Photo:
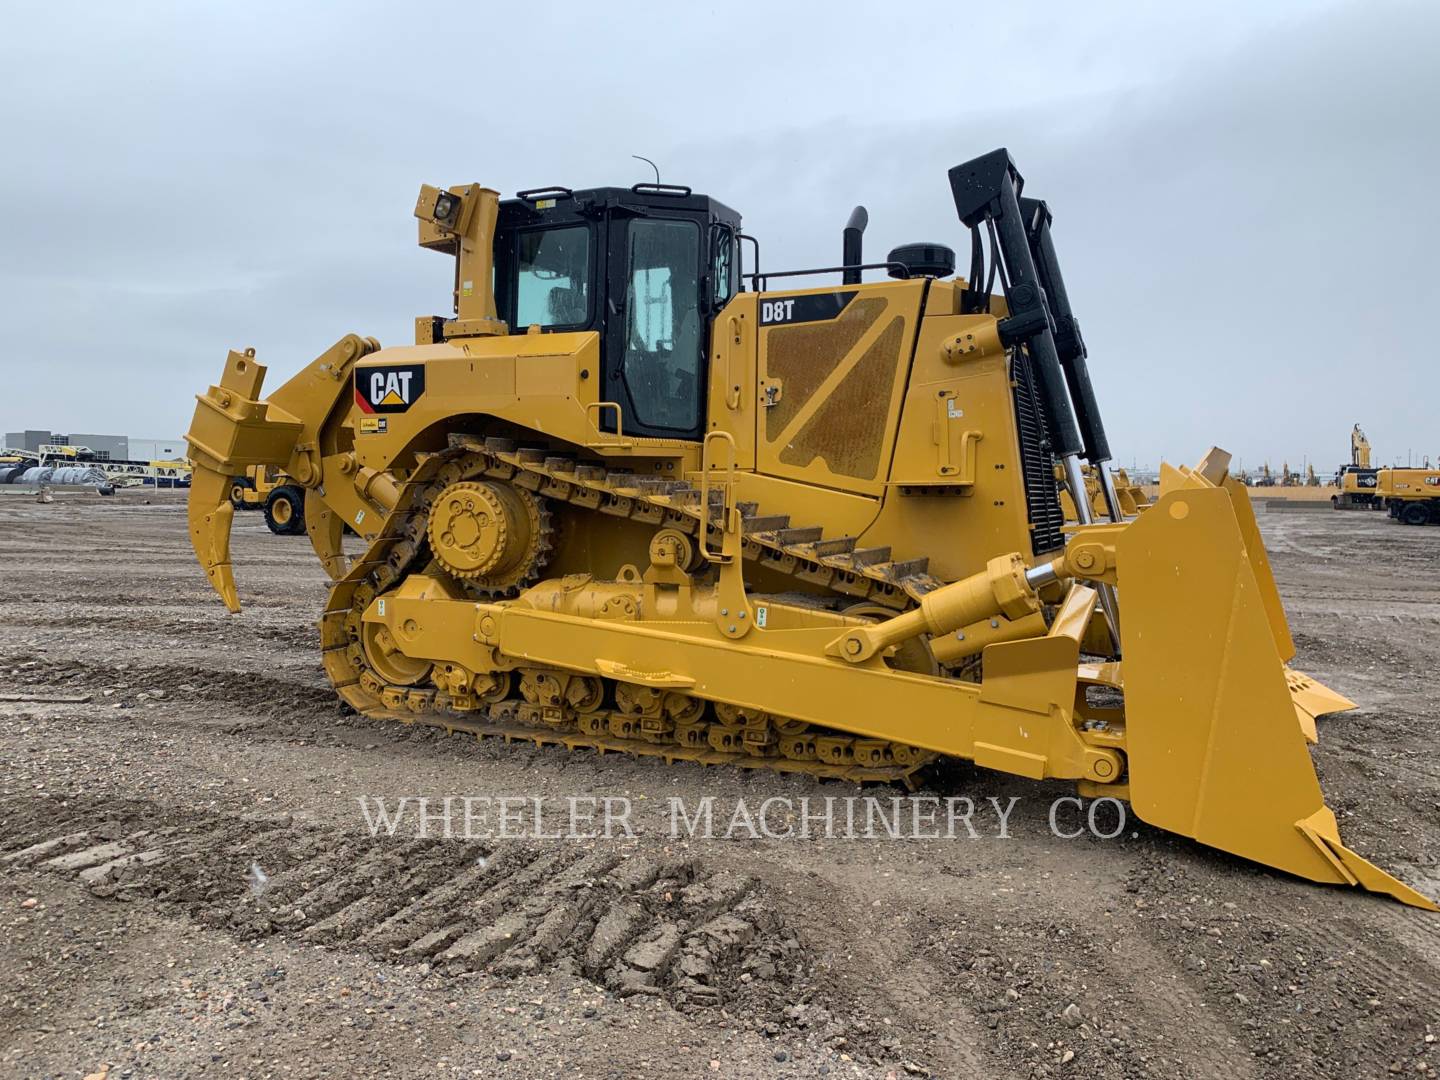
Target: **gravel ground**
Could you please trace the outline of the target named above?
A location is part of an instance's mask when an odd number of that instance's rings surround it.
[[[753,810],[766,800],[901,794],[828,782],[513,745],[360,719],[335,703],[319,666],[315,622],[327,585],[304,539],[271,537],[256,514],[238,518],[233,551],[246,612],[233,619],[210,593],[189,552],[180,501],[127,492],[112,499],[62,493],[52,505],[0,496],[0,692],[66,700],[0,703],[0,1074],[21,1077],[555,1077],[1254,1077],[1431,1075],[1440,1064],[1440,918],[1364,894],[1307,884],[1132,822],[1115,839],[1058,839],[1048,827],[1052,800],[1069,791],[960,767],[934,778],[925,796],[974,798],[976,839],[675,839],[668,827],[668,800],[714,797],[718,830],[740,798]],[[1316,767],[1350,845],[1430,895],[1440,894],[1440,784],[1430,692],[1440,653],[1440,529],[1401,528],[1378,514],[1270,509],[1260,516],[1305,669],[1360,703],[1360,710],[1322,720]],[[391,836],[371,837],[358,798],[536,798],[547,814],[573,799],[629,799],[631,835],[589,840],[419,837],[410,819]],[[1003,838],[991,799],[1010,809]]]

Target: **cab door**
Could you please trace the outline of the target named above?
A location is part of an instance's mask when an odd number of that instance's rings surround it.
[[[790,292],[765,292],[758,295],[757,470],[762,473],[877,496],[882,493],[895,436],[902,397],[911,363],[926,281],[917,280]]]
[[[704,224],[693,218],[647,216],[611,221],[610,234],[612,247],[605,357],[605,397],[622,405],[624,434],[681,439],[698,439],[702,433],[705,398],[706,303],[702,297]],[[624,244],[617,257],[612,245]]]

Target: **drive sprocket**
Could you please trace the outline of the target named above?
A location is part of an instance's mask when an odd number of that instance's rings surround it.
[[[534,582],[548,561],[552,547],[553,525],[544,499],[534,493],[501,480],[473,479],[454,482],[442,490],[431,506],[426,532],[436,562],[471,592],[487,595],[505,594]]]

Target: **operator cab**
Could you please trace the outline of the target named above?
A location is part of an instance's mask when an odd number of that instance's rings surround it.
[[[534,189],[500,202],[495,237],[495,295],[498,317],[519,334],[538,324],[542,332],[597,331],[601,341],[601,399],[621,404],[624,434],[696,440],[703,435],[708,380],[705,359],[711,321],[737,289],[739,215],[719,202],[680,186],[640,183],[632,188]],[[616,431],[615,410],[601,410],[602,429]]]

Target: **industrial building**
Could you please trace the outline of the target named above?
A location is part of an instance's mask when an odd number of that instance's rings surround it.
[[[166,439],[84,433],[63,434],[46,430],[29,429],[5,434],[4,447],[38,453],[41,445],[55,445],[87,448],[92,453],[95,461],[135,461],[142,462],[183,460],[186,456],[187,447],[182,437]]]

